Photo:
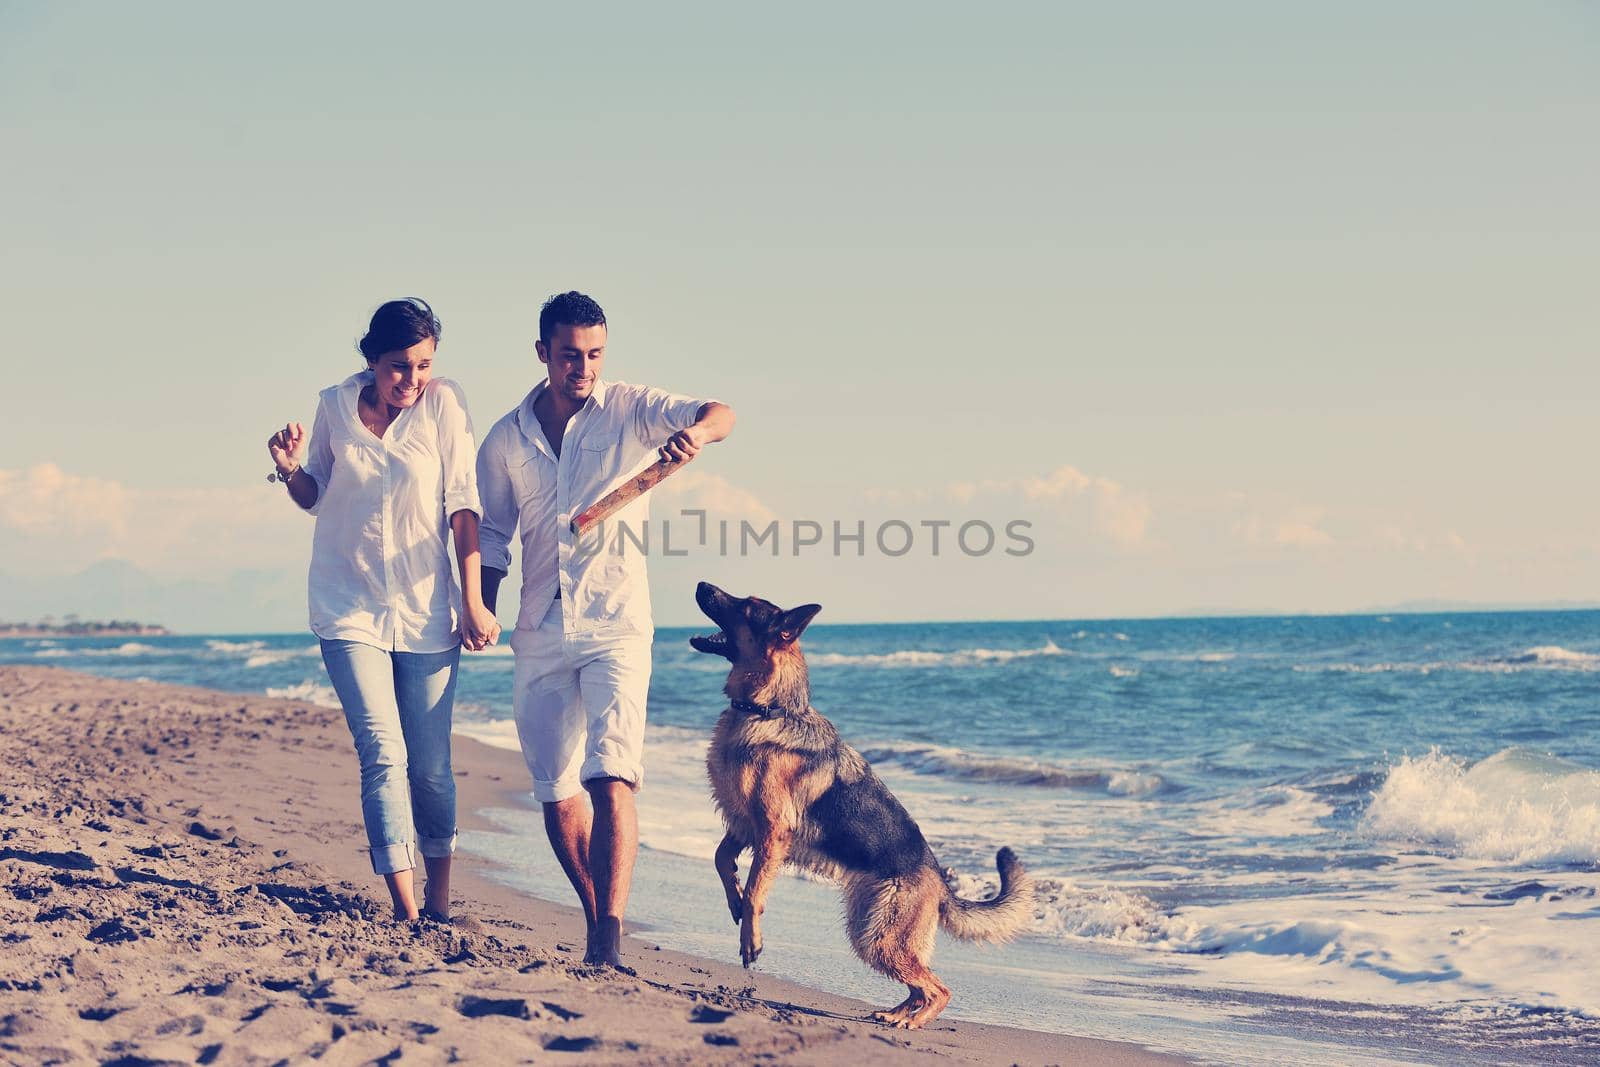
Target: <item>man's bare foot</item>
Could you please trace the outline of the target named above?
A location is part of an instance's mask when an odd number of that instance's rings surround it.
[[[621,967],[620,954],[621,920],[616,918],[603,918],[598,921],[594,929],[590,931],[584,962],[588,964],[615,967]]]

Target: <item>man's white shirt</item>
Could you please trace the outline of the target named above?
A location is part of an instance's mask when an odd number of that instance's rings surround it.
[[[642,536],[648,519],[648,494],[635,500],[581,540],[570,531],[569,521],[656,458],[655,451],[674,433],[694,424],[705,401],[649,387],[602,380],[565,428],[559,457],[546,439],[533,406],[549,381],[542,381],[486,434],[477,459],[478,487],[483,506],[479,546],[484,567],[508,570],[512,538],[520,528],[523,574],[515,647],[519,635],[536,630],[559,591],[564,634],[602,636],[615,632],[653,633],[644,551],[628,540],[622,553],[615,551],[619,524]]]

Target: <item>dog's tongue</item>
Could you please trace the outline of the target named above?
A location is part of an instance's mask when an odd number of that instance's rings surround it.
[[[695,635],[690,638],[690,645],[699,651],[715,653],[719,652],[726,646],[726,636],[719,632],[711,635]]]

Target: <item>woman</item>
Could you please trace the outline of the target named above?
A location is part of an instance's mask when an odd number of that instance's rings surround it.
[[[424,916],[448,922],[450,861],[455,845],[455,789],[450,757],[451,714],[460,649],[479,650],[496,641],[500,627],[481,597],[474,441],[464,398],[455,382],[431,376],[441,326],[427,303],[415,298],[382,304],[359,345],[368,368],[321,392],[304,463],[304,429],[292,422],[267,442],[279,479],[295,503],[316,516],[309,584],[310,620],[360,757],[362,808],[374,870],[386,879],[398,921]],[[423,906],[418,908],[413,873],[419,852],[428,873]],[[447,540],[454,538],[460,587],[451,572]]]

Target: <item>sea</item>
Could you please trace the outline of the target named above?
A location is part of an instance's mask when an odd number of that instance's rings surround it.
[[[865,756],[916,819],[961,893],[978,898],[996,888],[995,850],[1013,846],[1040,883],[1036,915],[1021,940],[1001,948],[967,946],[942,936],[934,966],[955,993],[948,1016],[1131,1041],[1218,1063],[1600,1063],[1600,611],[812,626],[804,638],[816,705]],[[656,633],[638,872],[629,916],[650,943],[734,961],[738,942],[709,859],[720,834],[702,764],[727,665],[688,647],[689,628]],[[113,677],[181,683],[337,706],[310,634],[0,640],[0,662],[52,664]],[[849,953],[834,887],[799,876],[782,880],[769,905],[761,970],[886,1005],[904,994]],[[568,896],[531,802],[485,812],[495,829],[463,834],[465,852],[495,860],[501,877],[530,894],[564,902]],[[455,731],[512,749],[510,649],[463,655]]]

